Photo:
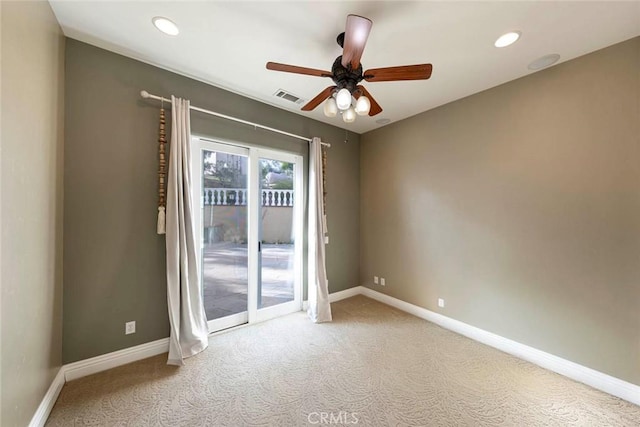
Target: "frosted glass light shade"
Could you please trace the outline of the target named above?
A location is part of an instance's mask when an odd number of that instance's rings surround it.
[[[349,109],[351,105],[351,94],[348,89],[344,88],[338,91],[336,98],[336,102],[338,109],[342,110],[343,111]]]
[[[367,115],[369,113],[371,105],[370,101],[365,95],[359,97],[356,103],[355,107],[355,111],[358,115],[363,116]]]
[[[356,114],[355,110],[351,107],[350,106],[347,110],[342,113],[342,117],[344,122],[346,123],[350,123],[354,122],[356,118]]]
[[[334,117],[337,115],[338,109],[336,102],[336,101],[332,96],[325,101],[323,108],[324,114],[327,117]]]

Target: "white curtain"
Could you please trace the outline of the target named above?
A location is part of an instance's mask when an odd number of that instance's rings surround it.
[[[309,203],[308,236],[309,241],[308,256],[308,314],[312,321],[317,323],[332,321],[328,290],[328,284],[325,261],[325,238],[327,231],[326,216],[324,215],[323,190],[322,150],[320,138],[313,138],[312,142],[309,147],[310,160],[309,175]]]
[[[191,157],[190,142],[190,101],[172,97],[172,126],[168,178],[166,225],[166,250],[168,307],[170,324],[170,340],[168,364],[183,365],[183,359],[199,353],[208,346],[208,330],[199,281],[193,217],[193,207],[191,195]]]

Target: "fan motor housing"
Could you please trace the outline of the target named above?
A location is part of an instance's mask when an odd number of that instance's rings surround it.
[[[337,87],[337,90],[344,88],[348,89],[351,93],[353,93],[357,85],[363,78],[363,68],[361,63],[357,69],[353,70],[346,68],[342,65],[342,56],[338,56],[334,62],[332,69],[332,79],[335,83]]]

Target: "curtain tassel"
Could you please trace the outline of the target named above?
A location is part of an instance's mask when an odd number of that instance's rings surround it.
[[[160,206],[159,208],[158,206],[158,213],[157,230],[157,234],[165,234],[166,232],[165,208],[164,206]]]

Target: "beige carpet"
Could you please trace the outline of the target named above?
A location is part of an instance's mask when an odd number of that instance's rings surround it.
[[[640,426],[640,407],[585,386],[362,296],[333,304],[334,323],[315,325],[308,321],[305,314],[298,313],[212,337],[209,350],[191,359],[182,369],[165,366],[166,354],[74,381],[65,385],[47,424],[51,426],[91,425],[96,426],[288,426],[319,425],[408,426],[422,425],[515,426]]]

